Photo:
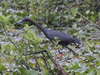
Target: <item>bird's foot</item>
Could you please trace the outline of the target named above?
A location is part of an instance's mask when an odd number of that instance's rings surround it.
[[[63,54],[63,52],[62,52],[58,49],[59,54]]]

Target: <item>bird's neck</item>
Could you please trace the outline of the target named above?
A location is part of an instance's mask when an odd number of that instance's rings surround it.
[[[30,22],[33,26],[34,25],[42,31],[43,31],[44,34],[46,34],[47,30],[46,28],[39,24],[33,21],[33,20],[29,18],[25,18],[22,20]]]

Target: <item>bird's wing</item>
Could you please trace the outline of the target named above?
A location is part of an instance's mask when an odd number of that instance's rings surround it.
[[[72,37],[69,35],[59,31],[54,30],[50,30],[49,33],[49,38],[50,40],[54,40],[54,37],[59,37],[57,38],[63,42],[68,42],[77,43],[77,40]]]

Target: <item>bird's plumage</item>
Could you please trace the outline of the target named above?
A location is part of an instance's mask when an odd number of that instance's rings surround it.
[[[24,18],[17,23],[18,24],[24,21],[27,22],[27,21],[31,23],[33,25],[34,25],[42,31],[50,41],[54,41],[54,38],[57,37],[59,38],[57,39],[61,41],[57,44],[63,45],[61,46],[68,47],[66,46],[70,43],[75,43],[73,44],[80,43],[80,41],[67,34],[64,33],[56,30],[49,30],[41,25],[33,21],[32,19],[28,18]],[[70,50],[73,52],[75,51]]]
[[[51,40],[51,41],[54,40],[54,37],[58,37],[59,38],[57,39],[61,41],[57,44],[63,45],[61,46],[66,46],[70,43],[79,43],[80,41],[75,39],[69,35],[59,31],[55,30],[47,30],[46,34],[47,38]]]

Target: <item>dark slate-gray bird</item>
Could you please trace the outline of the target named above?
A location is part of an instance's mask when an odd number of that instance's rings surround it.
[[[19,24],[23,22],[29,22],[33,25],[34,25],[41,30],[50,41],[54,41],[55,40],[54,37],[58,37],[58,40],[60,40],[58,44],[62,45],[62,46],[67,48],[73,52],[74,55],[76,53],[71,49],[68,47],[66,46],[70,43],[74,43],[76,46],[76,43],[80,43],[80,41],[74,38],[69,35],[59,31],[55,30],[49,30],[41,25],[33,21],[32,19],[26,17],[24,18],[15,24],[15,25]]]

